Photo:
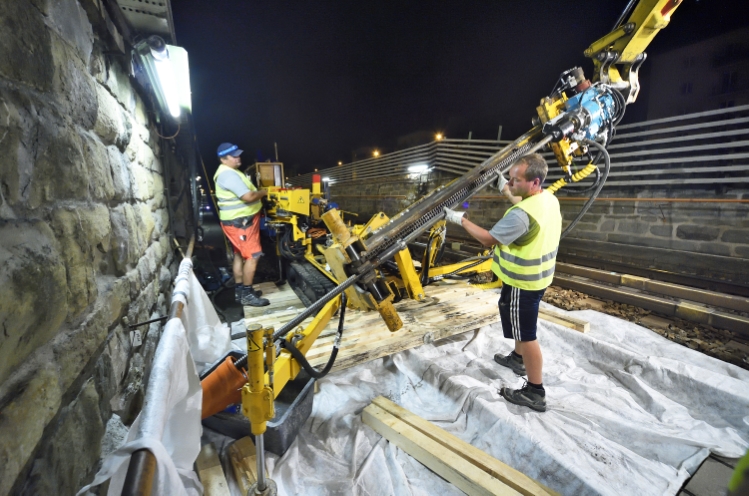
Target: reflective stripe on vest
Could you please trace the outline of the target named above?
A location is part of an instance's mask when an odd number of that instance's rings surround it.
[[[254,185],[246,175],[236,170],[221,164],[218,168],[214,176],[215,191],[220,220],[225,221],[231,220],[242,217],[254,215],[262,209],[262,202],[259,200],[252,203],[246,203],[230,191],[221,187],[218,182],[218,177],[223,173],[233,173],[240,177],[243,183],[251,191],[257,191]]]
[[[492,271],[506,284],[526,290],[540,290],[549,286],[553,280],[562,222],[558,200],[550,193],[542,190],[542,193],[529,197],[510,208],[507,212],[515,208],[520,208],[538,223],[539,230],[535,237],[528,243],[522,246],[513,244],[496,246],[493,256]]]

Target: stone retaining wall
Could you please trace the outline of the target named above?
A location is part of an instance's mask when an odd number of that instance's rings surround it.
[[[0,494],[73,494],[93,477],[102,456],[115,447],[141,407],[150,364],[159,338],[161,326],[141,327],[142,344],[134,347],[127,324],[166,314],[174,269],[161,147],[142,96],[132,87],[127,71],[128,56],[114,54],[99,38],[102,5],[85,0],[0,1],[0,170],[0,424]],[[173,170],[172,179],[180,181],[179,171]]]
[[[560,246],[560,257],[567,255],[643,268],[651,268],[737,284],[749,287],[749,203],[730,203],[731,200],[749,200],[749,191],[730,187],[729,179],[720,192],[713,189],[646,189],[637,191],[607,188]],[[424,193],[452,180],[456,176],[432,171],[428,176],[415,178],[407,176],[351,181],[331,185],[332,196],[342,209],[359,213],[358,222],[366,222],[374,213],[382,211],[391,216],[408,207]],[[467,211],[471,221],[488,228],[502,216],[511,204],[490,186],[468,201]],[[562,193],[560,202],[565,226],[577,215],[583,204]],[[447,236],[464,239],[471,238],[461,227],[450,225]],[[728,200],[722,203],[673,201],[684,199]]]

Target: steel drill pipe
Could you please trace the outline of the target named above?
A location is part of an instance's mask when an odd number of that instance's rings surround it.
[[[452,208],[473,195],[495,180],[498,174],[506,171],[521,157],[539,150],[552,140],[552,136],[542,137],[540,128],[536,127],[504,148],[463,176],[429,194],[415,204],[398,214],[364,241],[367,250],[361,257],[366,261],[376,257],[399,239],[404,239],[417,230],[423,231],[444,217],[444,207]]]

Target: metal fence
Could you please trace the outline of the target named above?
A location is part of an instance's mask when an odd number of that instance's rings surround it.
[[[711,185],[749,183],[749,105],[677,116],[618,126],[615,138],[608,148],[611,155],[611,167],[607,187],[694,185]],[[445,139],[403,150],[322,170],[319,174],[337,183],[350,181],[407,175],[411,167],[422,166],[460,176],[478,165],[505,146],[510,141]],[[294,186],[307,186],[311,183],[312,173],[289,179]],[[559,167],[551,167],[547,184],[563,176]],[[551,152],[545,154],[551,166],[554,162]]]

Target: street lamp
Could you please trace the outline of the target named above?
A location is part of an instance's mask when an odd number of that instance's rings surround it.
[[[342,164],[342,161],[338,161],[338,166],[342,166],[343,162]]]
[[[378,150],[374,150],[373,155],[375,158],[379,157],[380,153]]]
[[[438,141],[442,140],[444,137],[442,133],[438,133],[435,135],[435,139]]]

